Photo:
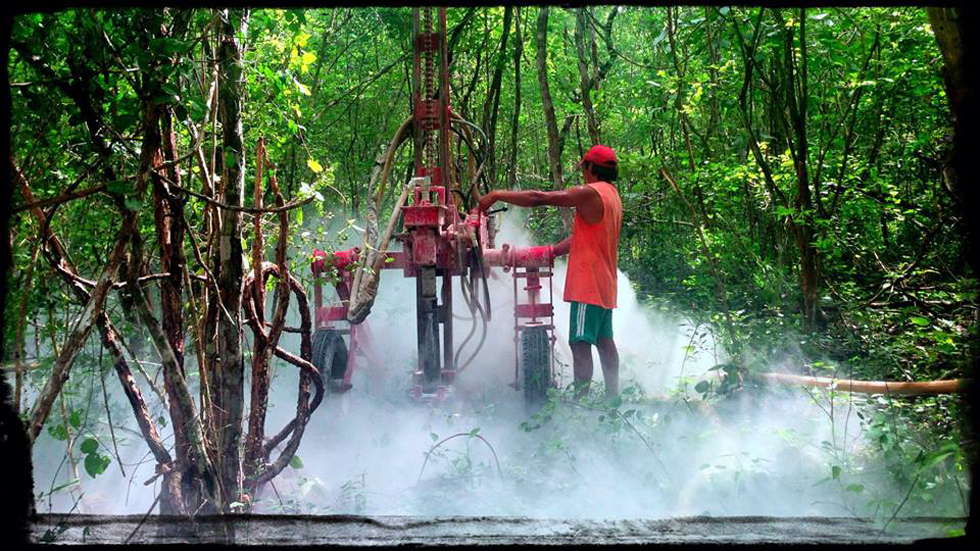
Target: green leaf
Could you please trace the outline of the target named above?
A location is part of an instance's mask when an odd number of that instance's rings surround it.
[[[181,52],[184,48],[184,43],[179,40],[171,38],[157,38],[149,41],[149,49],[155,52],[166,55]]]
[[[928,326],[932,323],[926,318],[916,316],[909,318],[913,323],[923,327]]]
[[[289,462],[289,466],[295,469],[301,469],[304,465],[302,461],[298,455],[293,455]]]
[[[62,423],[57,425],[49,425],[47,430],[50,436],[56,440],[63,441],[67,441],[67,431],[66,427]]]
[[[864,488],[865,487],[861,484],[852,484],[845,487],[846,491],[850,491],[852,492],[859,493],[863,492]]]
[[[206,105],[202,99],[196,97],[188,98],[187,112],[188,111],[189,116],[195,119],[201,118],[205,115]]]
[[[129,180],[121,179],[110,182],[107,184],[106,188],[109,192],[124,195],[128,195],[134,192],[134,186]]]
[[[51,489],[50,494],[53,494],[61,490],[74,485],[79,484],[80,480],[78,479],[72,479],[72,480],[57,486]]]
[[[430,432],[430,437],[433,442],[438,441],[439,438],[437,434],[433,432]]]
[[[116,118],[116,128],[121,132],[128,129],[138,121],[139,117],[137,113],[131,112],[121,112]]]
[[[695,390],[700,393],[707,393],[710,387],[710,383],[706,380],[702,380],[695,385]]]
[[[469,436],[475,436],[479,433],[480,429],[481,428],[477,427],[468,432]]]
[[[837,480],[840,476],[842,470],[840,466],[836,465],[832,466],[832,478]]]
[[[775,210],[777,217],[793,216],[797,211],[793,208],[781,206],[777,206]]]
[[[70,424],[73,428],[78,429],[81,427],[81,410],[74,410],[69,416],[69,420],[68,420]]]
[[[80,451],[85,454],[92,454],[97,452],[99,446],[98,441],[93,438],[88,438],[80,444]]]
[[[90,477],[94,478],[103,473],[110,463],[110,459],[108,457],[102,456],[96,453],[86,455],[84,462],[84,466],[86,471]]]
[[[922,461],[918,469],[918,473],[924,471],[941,462],[958,451],[958,447],[954,444],[951,443],[944,446],[939,450],[926,456]]]
[[[830,481],[832,479],[830,478],[823,478],[812,485],[811,487],[815,487],[826,483]]]
[[[186,120],[188,117],[188,113],[187,108],[183,105],[178,103],[178,104],[174,106],[174,113],[178,120]]]

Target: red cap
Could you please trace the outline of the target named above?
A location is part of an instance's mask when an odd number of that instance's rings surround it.
[[[613,150],[607,146],[603,145],[595,145],[588,150],[581,161],[576,165],[576,169],[582,166],[583,162],[588,161],[594,164],[608,168],[611,168],[617,165],[618,161]]]

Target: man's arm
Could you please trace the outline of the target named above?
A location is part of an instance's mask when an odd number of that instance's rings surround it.
[[[498,201],[524,207],[534,207],[548,205],[553,206],[576,207],[588,221],[597,221],[602,216],[602,204],[598,192],[587,186],[578,186],[552,192],[535,190],[514,191],[506,190],[494,190],[481,197],[478,208],[483,211],[487,211],[492,205]]]

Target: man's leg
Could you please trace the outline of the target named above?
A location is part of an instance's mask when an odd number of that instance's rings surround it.
[[[607,401],[618,395],[619,385],[619,355],[613,338],[612,319],[612,309],[603,309],[598,331],[596,343],[599,354],[605,385]]]
[[[573,354],[574,385],[577,397],[581,398],[587,395],[593,374],[592,345],[585,341],[570,342],[570,347]]]
[[[612,338],[600,338],[597,343],[598,350],[604,379],[607,399],[610,399],[618,395],[619,356],[615,343]],[[590,364],[590,374],[591,372],[591,362]]]

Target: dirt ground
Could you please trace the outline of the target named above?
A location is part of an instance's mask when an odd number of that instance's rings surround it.
[[[551,520],[501,517],[464,517],[430,518],[394,516],[308,515],[243,515],[199,518],[194,525],[178,517],[149,516],[141,525],[144,516],[62,515],[40,515],[32,530],[32,541],[65,544],[121,544],[128,540],[131,544],[230,543],[237,545],[424,545],[573,544],[704,543],[737,544],[770,543],[865,544],[871,543],[902,544],[925,538],[945,537],[950,530],[962,528],[966,520],[961,518],[896,518],[883,533],[880,526],[853,518],[796,517],[693,517],[662,519],[610,520]]]

